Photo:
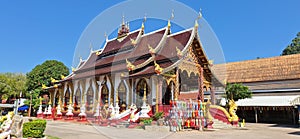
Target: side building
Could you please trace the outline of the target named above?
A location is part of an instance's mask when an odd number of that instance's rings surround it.
[[[274,123],[294,124],[298,124],[299,117],[300,103],[300,54],[295,54],[293,55],[281,56],[236,62],[226,63],[226,74],[220,75],[221,79],[226,79],[227,83],[241,83],[249,88],[253,93],[253,97],[250,99],[245,99],[237,101],[238,109],[237,113],[241,119],[242,118],[249,122]],[[213,69],[218,73],[223,73],[219,71],[223,69],[224,65],[214,65]]]

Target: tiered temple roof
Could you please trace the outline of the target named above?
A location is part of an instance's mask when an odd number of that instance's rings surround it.
[[[199,40],[197,32],[197,27],[195,27],[178,32],[174,34],[170,34],[170,26],[145,34],[144,33],[144,27],[143,24],[141,29],[128,33],[120,37],[120,36],[111,40],[107,40],[102,51],[96,51],[91,53],[87,60],[76,69],[72,74],[60,82],[81,79],[96,76],[119,72],[129,72],[128,78],[131,78],[148,75],[152,75],[157,73],[157,68],[160,68],[164,72],[174,69],[187,53],[192,45],[196,46],[193,51],[199,55],[198,60],[206,74],[205,75],[206,80],[210,81],[212,73],[209,67],[209,63]]]

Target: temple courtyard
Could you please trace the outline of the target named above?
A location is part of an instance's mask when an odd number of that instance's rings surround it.
[[[45,133],[47,135],[58,137],[62,139],[79,139],[88,138],[95,139],[93,138],[106,139],[130,139],[134,138],[139,139],[158,139],[162,138],[167,139],[183,139],[181,138],[190,139],[196,138],[215,139],[221,138],[224,139],[254,139],[252,138],[261,139],[295,139],[300,137],[300,131],[298,127],[289,126],[272,124],[262,124],[246,123],[246,128],[238,128],[218,129],[206,131],[196,131],[198,130],[183,131],[175,133],[166,131],[145,130],[141,129],[120,129],[113,127],[103,127],[90,125],[86,124],[66,122],[56,121],[47,121],[47,127]]]

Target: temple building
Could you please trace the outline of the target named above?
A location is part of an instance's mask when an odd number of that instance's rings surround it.
[[[182,92],[197,92],[197,96],[191,99],[198,99],[204,101],[204,93],[208,94],[213,105],[220,96],[215,96],[214,88],[217,86],[224,87],[224,84],[216,78],[215,74],[211,71],[211,64],[202,46],[198,33],[198,20],[195,21],[195,26],[175,33],[171,33],[171,23],[170,19],[165,27],[149,33],[144,32],[144,23],[142,23],[141,28],[131,32],[128,25],[123,21],[118,31],[118,36],[110,40],[106,39],[103,49],[91,52],[89,56],[86,60],[81,60],[78,66],[72,70],[70,75],[58,81],[53,81],[54,86],[46,88],[50,91],[51,104],[54,106],[60,105],[66,112],[68,104],[74,107],[74,112],[79,111],[80,107],[84,105],[88,113],[95,113],[98,104],[107,107],[111,105],[114,106],[119,105],[121,111],[127,109],[131,104],[135,104],[139,109],[142,105],[144,96],[146,101],[152,108],[153,113],[157,111],[165,111],[172,100],[177,100]]]

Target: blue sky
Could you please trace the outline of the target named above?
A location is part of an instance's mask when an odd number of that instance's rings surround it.
[[[87,25],[99,14],[104,10],[122,1],[118,0],[109,1],[105,0],[94,0],[84,1],[62,0],[43,1],[37,0],[19,1],[0,1],[0,48],[1,52],[0,57],[1,61],[0,66],[0,72],[20,72],[24,73],[28,72],[38,64],[40,64],[46,60],[55,59],[63,62],[70,68],[72,64],[74,51],[78,40]],[[286,1],[282,0],[230,0],[226,1],[214,0],[202,0],[198,1],[192,0],[178,0],[198,11],[202,7],[203,16],[213,29],[218,37],[223,49],[226,61],[229,62],[253,59],[260,57],[271,57],[280,55],[281,51],[287,46],[300,30],[300,20],[299,16],[300,10],[300,0],[290,0]],[[141,17],[145,14],[141,12]]]

